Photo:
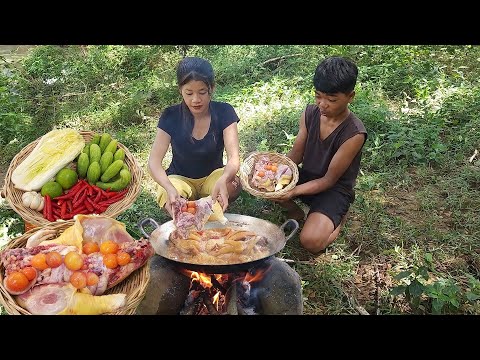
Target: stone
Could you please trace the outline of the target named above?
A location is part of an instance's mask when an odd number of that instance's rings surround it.
[[[188,294],[190,285],[190,279],[184,275],[175,270],[175,265],[168,260],[158,255],[154,255],[150,261],[150,279],[145,296],[140,303],[136,310],[136,315],[173,315],[178,314],[181,309]]]
[[[255,313],[266,315],[299,315],[303,314],[303,300],[300,277],[297,272],[292,269],[289,265],[281,261],[275,257],[271,257],[262,264],[262,268],[270,267],[261,280],[257,282],[252,283],[251,295],[256,296],[257,308]]]

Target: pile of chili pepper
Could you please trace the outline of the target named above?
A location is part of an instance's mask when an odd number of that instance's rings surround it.
[[[91,185],[84,179],[78,181],[75,185],[64,194],[53,199],[48,195],[44,195],[45,203],[43,211],[43,217],[52,222],[58,219],[66,220],[71,219],[78,214],[99,214],[104,212],[110,205],[115,203],[124,198],[125,194],[127,193],[127,189],[117,192],[108,190],[103,190],[95,185]]]

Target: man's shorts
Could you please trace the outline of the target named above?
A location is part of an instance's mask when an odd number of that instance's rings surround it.
[[[334,225],[334,229],[338,227],[342,219],[347,212],[355,197],[339,187],[334,187],[320,193],[311,195],[300,195],[298,198],[304,203],[311,207],[307,216],[314,212],[319,212],[330,218]],[[299,180],[297,185],[316,179],[317,177],[299,168]]]

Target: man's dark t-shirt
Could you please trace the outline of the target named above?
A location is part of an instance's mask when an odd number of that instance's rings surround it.
[[[166,171],[167,175],[175,174],[195,179],[207,176],[213,171],[224,166],[223,161],[224,142],[223,135],[223,130],[233,123],[240,120],[234,109],[230,104],[222,102],[211,101],[210,106],[211,120],[209,130],[203,139],[199,140],[193,138],[192,133],[194,122],[193,117],[185,103],[183,103],[166,108],[160,117],[158,124],[158,128],[162,129],[171,136],[172,156],[172,162]]]

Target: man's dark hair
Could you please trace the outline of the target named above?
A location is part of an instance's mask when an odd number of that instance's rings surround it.
[[[355,63],[348,59],[341,57],[328,57],[321,62],[316,68],[313,80],[314,86],[316,91],[319,91],[324,93],[331,94],[339,92],[347,94],[354,90],[358,74],[358,69]]]
[[[215,81],[213,68],[211,64],[206,60],[201,58],[195,57],[186,57],[180,61],[177,67],[177,82],[178,86],[182,86],[192,80],[199,81],[203,81],[208,87],[210,93],[214,85]]]

